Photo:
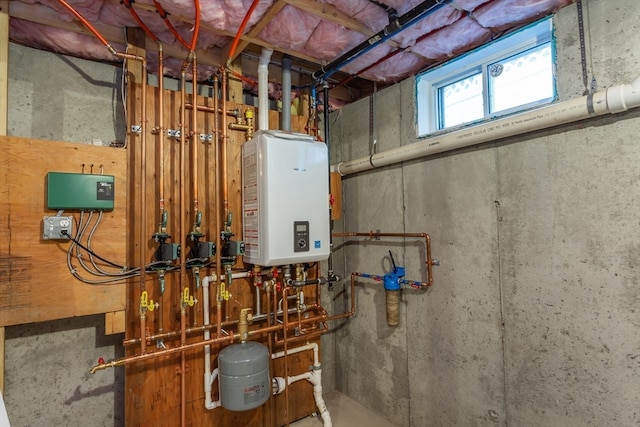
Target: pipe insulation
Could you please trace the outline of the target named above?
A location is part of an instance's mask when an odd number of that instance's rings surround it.
[[[268,68],[273,50],[267,48],[263,48],[259,59],[258,70],[258,101],[259,121],[258,119],[259,130],[268,130],[269,116],[268,80]]]
[[[494,120],[475,126],[466,127],[452,132],[422,139],[414,143],[353,160],[332,165],[332,170],[344,176],[377,168],[483,143],[578,121],[607,114],[617,114],[640,106],[640,75],[632,83],[614,86],[585,96],[514,115]]]

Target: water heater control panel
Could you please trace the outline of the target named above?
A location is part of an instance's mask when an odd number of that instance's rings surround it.
[[[294,221],[294,252],[309,252],[309,221]]]

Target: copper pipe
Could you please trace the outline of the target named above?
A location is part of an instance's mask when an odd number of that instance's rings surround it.
[[[186,164],[185,153],[185,148],[186,138],[185,131],[186,109],[184,108],[186,96],[186,71],[184,66],[181,72],[181,90],[180,147],[180,188],[179,192],[180,204],[180,212],[179,216],[180,224],[179,229],[181,250],[180,255],[179,304],[181,308],[180,318],[181,332],[181,343],[180,347],[184,347],[186,343],[186,309],[182,291],[187,283],[186,272],[186,211],[185,178],[186,174],[185,169]],[[186,356],[183,350],[181,356],[181,426],[186,426],[186,383],[185,379],[186,373]]]
[[[222,114],[223,112],[228,116],[235,117],[239,114],[237,109],[224,110],[216,106],[210,107],[203,105],[196,105],[197,110],[209,113],[215,113]],[[195,107],[193,103],[187,103],[185,106],[186,109],[191,110]],[[217,76],[213,79],[217,80]]]
[[[184,350],[181,353],[181,426],[186,426],[186,354]],[[186,334],[185,330],[186,320],[186,311],[184,308],[181,312],[181,322],[184,340],[181,342],[181,346],[184,346],[186,342]]]
[[[193,109],[192,114],[191,145],[191,172],[190,170],[192,188],[191,190],[193,202],[193,211],[194,223],[192,232],[196,233],[200,233],[199,215],[198,186],[199,175],[198,174],[198,148],[199,134],[197,124],[197,111]],[[192,95],[193,103],[197,103],[197,60],[194,52],[192,60]],[[198,305],[194,305],[191,310],[192,316],[192,323],[195,327],[198,322],[197,312],[200,311]],[[202,289],[195,283],[195,288],[192,293],[199,297],[198,293]]]
[[[96,371],[112,367],[127,365],[133,363],[148,360],[157,357],[165,356],[177,353],[189,351],[206,345],[223,344],[230,344],[241,338],[239,334],[220,336],[211,339],[189,344],[154,352],[119,359],[92,367],[91,373],[95,373]],[[274,331],[282,328],[282,325],[273,325],[273,326],[251,331],[248,332],[249,337],[252,337]]]
[[[164,145],[165,141],[164,112],[164,69],[163,48],[162,44],[158,41],[158,87],[159,97],[158,102],[159,120],[159,124],[157,129],[159,142],[158,147],[158,181],[160,225],[158,232],[163,233],[162,227],[164,212]],[[158,295],[159,311],[158,316],[159,332],[162,333],[164,329],[163,324],[163,312],[164,308],[163,303],[163,291],[161,290]]]
[[[222,180],[223,202],[224,213],[223,216],[223,221],[226,229],[228,223],[229,211],[228,193],[227,160],[227,145],[228,139],[226,115],[222,115],[222,151],[221,170]],[[227,101],[227,82],[228,72],[226,68],[222,68],[222,109],[226,111]],[[229,300],[226,300],[225,305],[225,319],[228,320],[230,311]]]
[[[288,316],[289,318],[288,309],[288,287],[284,286],[282,290],[283,310],[283,320],[284,324],[283,333],[284,366],[285,392],[285,406],[284,410],[285,418],[285,422],[287,427],[289,426],[289,417],[288,413],[289,403],[289,394],[288,371],[288,358],[287,354],[288,346]]]
[[[216,250],[215,264],[216,284],[216,317],[217,337],[221,336],[222,321],[221,318],[221,305],[219,287],[219,282],[222,274],[221,267],[221,236],[222,226],[221,217],[220,188],[221,177],[220,164],[220,149],[219,151],[220,135],[218,125],[218,113],[214,113],[214,118],[214,156],[215,160],[214,164],[215,174],[215,196],[214,200],[215,204],[214,212],[215,222],[214,226]],[[219,81],[217,74],[214,77],[214,111],[218,111],[219,97],[218,99]]]
[[[197,151],[198,146],[197,142],[199,139],[199,135],[197,125],[197,112],[195,109],[192,113],[192,136],[191,140],[192,144],[191,148],[192,174],[192,192],[194,212],[194,216],[197,216],[198,212],[198,149]],[[194,53],[192,65],[192,75],[193,103],[196,104],[197,98],[197,72],[196,57]]]
[[[164,212],[164,144],[165,140],[164,113],[164,71],[163,48],[161,43],[158,43],[158,75],[159,97],[158,103],[159,117],[159,126],[157,130],[159,137],[158,157],[159,157],[158,179],[159,183],[159,206],[162,223],[162,215]]]
[[[146,352],[146,314],[142,311],[146,311],[146,308],[141,308],[140,318],[141,338],[140,344],[141,354],[145,354]]]
[[[372,239],[376,237],[411,237],[424,238],[426,247],[426,256],[425,263],[427,267],[427,273],[428,277],[427,286],[431,286],[433,283],[432,271],[433,261],[431,257],[431,242],[430,235],[426,233],[383,233],[370,231],[368,232],[349,232],[333,233],[332,237],[368,237]]]
[[[145,59],[139,56],[125,53],[116,52],[115,54],[124,59],[140,61],[142,66],[141,99],[142,106],[141,107],[141,143],[140,150],[141,154],[140,181],[141,204],[140,233],[139,245],[140,269],[140,294],[146,290],[146,265],[145,261],[146,255],[146,208],[146,162],[147,152],[146,143],[147,101],[147,64]],[[146,333],[146,316],[141,313],[141,353],[146,353],[146,341],[145,337]],[[147,308],[140,308],[146,312]]]
[[[267,326],[271,326],[271,299],[272,287],[270,286],[265,287],[266,298],[266,302]],[[273,396],[273,393],[269,393],[269,426],[273,427],[275,423],[275,400]],[[267,336],[269,352],[270,355],[273,354],[273,333],[269,332]],[[275,373],[275,363],[273,358],[270,358],[270,372]]]
[[[226,115],[222,115],[222,157],[221,164],[222,184],[223,198],[224,212],[223,221],[227,222],[228,214],[228,201],[227,156],[227,140],[228,136],[227,131],[227,126]],[[226,99],[227,95],[227,70],[222,68],[222,107],[223,111],[226,111],[227,101]]]
[[[326,318],[326,311],[321,307],[314,303],[315,304],[308,304],[308,311],[314,311],[318,313],[324,313],[324,315],[317,318],[308,318],[300,320],[302,324],[312,323],[316,321],[324,321]],[[181,335],[181,330],[174,331],[168,331],[146,336],[146,342],[154,341],[159,339],[174,338]],[[203,325],[185,328],[188,336],[195,335],[217,328],[216,324],[211,323],[208,325]],[[123,346],[127,347],[130,346],[140,344],[141,340],[140,338],[132,338],[123,341]],[[221,321],[221,327],[229,327],[237,324],[239,320]],[[267,313],[258,318],[254,315],[254,322],[269,320]],[[292,314],[294,309],[289,309]],[[270,325],[269,321],[267,324]]]

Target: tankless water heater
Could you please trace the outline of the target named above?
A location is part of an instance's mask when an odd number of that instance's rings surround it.
[[[243,222],[245,249],[244,260],[249,263],[265,266],[273,266],[327,260],[329,253],[329,204],[328,151],[326,145],[315,140],[310,135],[281,131],[258,131],[254,138],[243,145]]]

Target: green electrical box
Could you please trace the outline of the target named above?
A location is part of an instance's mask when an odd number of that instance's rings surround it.
[[[114,176],[108,175],[82,174],[74,173],[49,172],[47,176],[47,203],[48,209],[77,210],[113,210],[115,190]]]

